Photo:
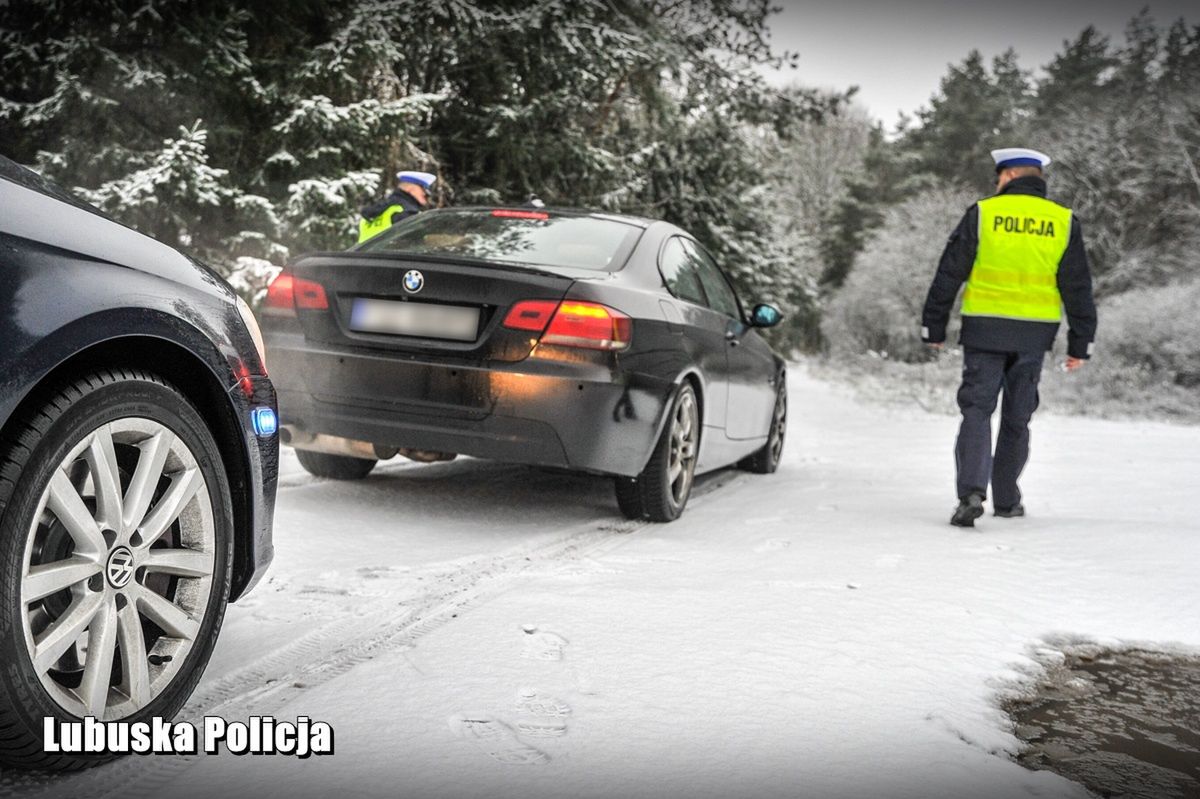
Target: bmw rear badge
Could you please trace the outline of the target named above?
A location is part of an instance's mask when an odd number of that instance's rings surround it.
[[[403,276],[403,287],[409,293],[417,293],[423,288],[424,282],[423,274],[417,270],[410,270]]]

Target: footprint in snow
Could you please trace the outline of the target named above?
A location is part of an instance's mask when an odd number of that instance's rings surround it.
[[[303,595],[349,596],[350,592],[347,588],[330,587],[319,585],[306,585],[298,589],[297,594]]]
[[[524,720],[516,722],[518,732],[531,738],[551,738],[564,736],[567,732],[566,723],[550,721],[542,721]]]
[[[521,628],[526,635],[524,647],[521,654],[522,658],[547,661],[558,661],[563,659],[563,651],[568,642],[565,638],[551,631],[540,631],[536,626],[526,625]]]
[[[358,575],[365,579],[377,579],[390,576],[393,569],[388,566],[363,566],[356,570]]]
[[[524,687],[518,690],[516,702],[516,708],[520,713],[555,718],[563,718],[571,713],[571,708],[563,701],[552,697],[541,695],[534,688]]]
[[[449,727],[456,735],[470,741],[481,751],[501,763],[509,765],[535,765],[547,763],[550,759],[546,753],[522,742],[511,727],[487,715],[471,714],[457,714],[449,718]]]

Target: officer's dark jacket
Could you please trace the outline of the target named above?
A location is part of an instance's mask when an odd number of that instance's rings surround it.
[[[398,205],[403,208],[403,212],[394,212],[391,220],[392,224],[420,212],[423,208],[414,197],[402,189],[398,187],[384,199],[361,208],[361,214],[364,219],[371,220],[381,215],[391,206]]]
[[[924,342],[943,343],[950,313],[961,286],[969,277],[975,261],[978,244],[978,205],[973,204],[967,211],[947,243],[925,303],[922,319]],[[1058,267],[1057,283],[1068,322],[1068,355],[1086,359],[1096,331],[1097,317],[1092,290],[1092,280],[1079,220],[1073,214],[1068,244]],[[963,316],[960,343],[967,347],[998,352],[1035,352],[1051,349],[1060,323],[1022,320],[985,316]],[[1046,196],[1047,184],[1041,177],[1023,176],[1010,181],[999,193]]]

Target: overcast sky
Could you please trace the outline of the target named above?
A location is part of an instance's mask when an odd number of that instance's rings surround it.
[[[979,49],[988,59],[1011,46],[1017,50],[1023,68],[1034,69],[1048,63],[1066,39],[1073,39],[1088,23],[1121,42],[1126,23],[1146,4],[1161,27],[1181,16],[1193,24],[1200,23],[1200,4],[1193,0],[1157,0],[1126,2],[1115,0],[995,0],[981,3],[962,0],[776,0],[783,10],[771,23],[773,47],[800,53],[800,69],[771,73],[771,81],[782,83],[798,80],[806,85],[843,89],[853,85],[859,86],[858,100],[890,129],[901,111],[911,113],[928,102],[950,64],[960,62],[971,49]]]

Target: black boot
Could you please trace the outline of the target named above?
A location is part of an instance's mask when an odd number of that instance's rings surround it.
[[[983,495],[973,493],[962,499],[953,514],[950,523],[955,526],[962,527],[974,527],[974,520],[983,516]]]
[[[1025,508],[1020,502],[1008,508],[995,508],[994,512],[994,516],[1004,518],[1015,518],[1025,516]]]

